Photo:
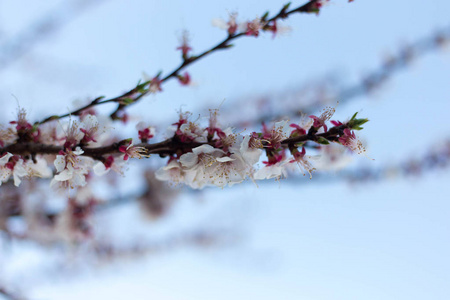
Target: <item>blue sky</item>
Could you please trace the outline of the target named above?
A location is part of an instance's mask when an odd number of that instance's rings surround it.
[[[238,186],[224,190],[209,189],[201,195],[188,193],[182,196],[174,214],[165,225],[176,231],[180,225],[191,224],[210,226],[222,221],[242,233],[242,241],[233,247],[215,250],[184,249],[134,262],[120,263],[53,284],[52,276],[29,289],[37,299],[104,299],[122,299],[119,294],[135,292],[134,299],[244,299],[252,297],[259,299],[447,299],[450,292],[449,228],[449,170],[442,170],[422,177],[351,186],[341,182],[329,183],[300,178],[298,183]],[[38,43],[28,54],[0,73],[3,122],[10,121],[18,106],[13,94],[33,119],[67,111],[72,101],[101,95],[114,96],[132,87],[145,72],[151,75],[172,70],[181,61],[176,49],[182,30],[189,29],[194,53],[202,51],[223,38],[226,34],[211,26],[212,18],[227,16],[227,11],[237,11],[242,19],[253,18],[265,11],[276,12],[285,1],[137,1],[106,0],[67,24],[53,35]],[[179,107],[198,113],[206,106],[215,108],[226,98],[225,105],[235,105],[232,100],[243,95],[260,94],[293,88],[329,72],[337,72],[344,83],[357,82],[360,77],[378,65],[385,53],[394,52],[401,46],[449,25],[450,2],[441,0],[427,2],[419,1],[356,0],[352,3],[336,0],[322,10],[321,15],[295,15],[284,23],[294,29],[288,35],[274,39],[269,35],[238,40],[233,49],[211,55],[188,69],[198,86],[186,89],[173,80],[163,86],[164,92],[147,98],[129,110],[134,114],[159,124],[172,124]],[[398,161],[426,150],[430,144],[449,137],[450,56],[447,48],[419,58],[405,71],[398,74],[374,96],[358,98],[348,104],[338,106],[336,117],[344,120],[356,111],[371,120],[360,134],[368,143],[369,155],[375,162],[360,157],[355,164],[375,165]],[[1,1],[0,6],[0,31],[4,40],[24,28],[39,16],[65,1],[53,0],[44,3],[33,1]],[[204,199],[203,205],[190,205],[197,197]],[[293,6],[300,5],[302,1],[293,1]],[[186,213],[201,216],[197,219]]]

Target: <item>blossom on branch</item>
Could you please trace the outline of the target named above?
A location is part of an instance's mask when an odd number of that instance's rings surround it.
[[[17,121],[11,121],[10,124],[15,124],[16,129],[19,133],[19,131],[28,130],[32,129],[32,125],[27,121],[26,116],[26,112],[24,108],[19,108],[18,111],[18,117]]]
[[[162,83],[161,79],[157,76],[153,78],[152,78],[150,82],[149,88],[149,92],[151,93],[155,93],[160,92],[162,91],[161,84]]]
[[[144,143],[148,142],[149,139],[153,138],[156,133],[156,131],[154,127],[147,124],[148,123],[143,122],[139,122],[136,126],[136,128],[138,131],[138,136],[142,143]]]
[[[307,171],[310,176],[310,180],[312,177],[312,172],[316,169],[311,165],[311,160],[319,158],[318,157],[318,156],[314,157],[305,155],[306,151],[304,147],[302,147],[302,151],[301,152],[296,148],[292,151],[291,152],[293,156],[293,159],[289,162],[292,163],[296,163],[299,167],[302,170]],[[305,175],[305,174],[306,173],[302,174]]]
[[[313,115],[309,116],[312,120],[313,118],[313,124],[312,126],[317,130],[318,130],[323,127],[325,133],[328,129],[326,123],[334,114],[335,112],[335,108],[331,107],[328,107],[324,109],[322,113],[319,117]]]
[[[65,139],[64,148],[67,149],[71,149],[77,145],[78,145],[85,135],[79,128],[80,124],[76,121],[74,120],[70,120],[65,131],[66,135],[65,134]]]
[[[352,156],[348,153],[347,149],[341,145],[336,143],[331,143],[328,145],[320,147],[319,152],[319,158],[314,163],[317,170],[322,171],[333,171],[340,170],[345,167],[353,160]]]
[[[24,161],[17,156],[10,153],[5,153],[0,159],[0,185],[8,181],[11,175],[13,176],[14,180],[14,185],[19,186],[21,182],[21,177],[28,175],[23,165]]]
[[[363,154],[367,151],[366,150],[362,143],[356,136],[354,132],[347,128],[345,129],[344,130],[344,134],[339,138],[339,142],[343,145],[345,146],[353,152],[357,153],[358,154]]]
[[[171,131],[175,131],[175,135],[183,142],[191,142],[193,141],[202,143],[207,141],[207,130],[199,126],[196,121],[192,122],[187,120],[190,115],[190,112],[182,113],[180,111],[180,118],[178,122],[171,124],[177,126],[176,128],[171,127],[167,130]]]
[[[84,135],[80,142],[84,144],[88,144],[88,143],[92,142],[96,143],[97,141],[98,135],[100,134],[99,129],[99,123],[97,119],[94,115],[89,114],[84,117],[80,130]]]
[[[227,31],[229,35],[230,36],[234,35],[237,31],[239,26],[240,26],[236,21],[237,15],[238,14],[234,12],[229,14],[229,20],[227,21],[217,18],[212,20],[212,25],[221,29],[227,30]]]
[[[263,133],[262,140],[267,143],[267,148],[274,149],[280,149],[281,145],[281,142],[285,139],[289,137],[289,132],[290,130],[288,124],[287,126],[288,120],[283,120],[285,121],[276,122],[273,127],[273,128],[269,130],[265,124],[263,124]]]
[[[250,166],[252,166],[256,164],[260,159],[261,153],[262,155],[262,150],[263,146],[260,139],[258,138],[257,138],[256,134],[252,134],[250,135],[246,135],[243,140],[240,146],[239,150],[242,157],[246,163]]]
[[[258,17],[251,21],[246,23],[246,29],[245,33],[246,35],[258,37],[259,35],[260,30],[263,29],[265,23],[259,18]]]
[[[281,160],[273,164],[267,165],[264,167],[255,172],[253,176],[253,179],[258,180],[262,180],[271,179],[275,178],[277,180],[288,177],[287,176],[286,164],[289,162],[285,160]]]
[[[277,36],[285,34],[291,31],[293,29],[289,26],[280,26],[277,21],[278,20],[274,20],[272,21],[264,27],[265,32],[266,31],[269,31],[273,33],[273,38],[275,38]]]
[[[329,4],[330,0],[319,0],[315,2],[311,5],[309,12],[319,14],[321,8],[328,4]]]
[[[186,86],[191,84],[191,78],[189,73],[187,72],[186,72],[182,75],[177,75],[177,77],[179,81],[181,84],[182,85]]]
[[[59,154],[54,162],[55,167],[58,174],[54,176],[54,177],[50,184],[52,186],[59,183],[60,186],[64,188],[70,188],[72,189],[76,187],[85,186],[86,184],[86,176],[94,161],[90,158],[81,155],[85,152],[78,146],[75,151],[68,149],[66,151]]]
[[[124,160],[122,159],[117,160],[114,156],[110,155],[102,161],[98,162],[93,166],[93,170],[96,175],[101,176],[106,174],[111,170],[112,170],[122,175],[123,175],[123,171],[122,170],[124,166]]]
[[[3,147],[6,145],[11,144],[17,139],[17,135],[15,131],[12,127],[3,128],[3,127],[0,123],[0,146]]]
[[[130,158],[136,158],[140,159],[145,157],[149,157],[148,152],[144,147],[135,146],[130,141],[128,145],[123,145],[119,146],[119,151],[123,153],[124,155],[123,160],[127,160]]]
[[[173,182],[177,184],[181,184],[185,183],[185,180],[186,172],[184,171],[180,162],[175,160],[170,160],[172,161],[169,161],[168,165],[161,168],[156,171],[155,176],[158,180],[164,181],[168,181]]]
[[[181,46],[178,47],[177,50],[181,50],[183,59],[186,60],[188,57],[189,51],[193,50],[192,49],[189,44],[189,34],[187,30],[183,31],[181,39]]]

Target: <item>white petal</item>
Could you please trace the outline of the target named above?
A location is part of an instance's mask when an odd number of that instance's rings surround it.
[[[247,135],[242,142],[240,149],[241,154],[245,162],[251,166],[252,166],[258,162],[262,153],[261,149],[254,148],[256,149],[249,148],[249,143],[251,136]]]
[[[21,158],[16,164],[14,168],[14,173],[21,177],[27,176],[28,174],[27,170],[26,170],[23,165],[23,161]]]
[[[275,165],[263,167],[254,174],[254,179],[259,180],[277,178],[286,177],[286,172],[284,166],[285,165],[279,165],[278,163]]]
[[[66,163],[65,156],[61,155],[57,155],[57,157],[54,162],[54,163],[56,170],[58,173],[63,171],[65,169],[66,165]]]
[[[162,167],[163,168],[159,168],[155,173],[156,180],[157,179],[161,181],[166,181],[171,180],[171,177],[169,176],[169,172]]]
[[[72,179],[72,186],[74,187],[85,186],[86,184],[85,176],[83,174],[79,173],[74,173],[74,175]]]
[[[247,164],[248,163],[251,167],[252,166],[257,163],[260,159],[260,158],[262,151],[259,149],[253,149],[251,150],[246,152],[242,154],[243,158]]]
[[[71,179],[73,176],[73,172],[70,171],[66,169],[67,170],[62,171],[61,173],[54,176],[54,179],[58,181],[65,181]]]
[[[210,145],[205,144],[198,147],[194,148],[193,148],[192,152],[197,155],[201,153],[206,153],[208,154],[214,152],[216,150],[220,150],[215,148]]]
[[[228,29],[228,25],[226,21],[222,19],[218,18],[213,18],[211,22],[212,26],[217,27],[221,29],[227,30]]]
[[[46,159],[38,158],[36,163],[29,162],[27,166],[30,169],[29,174],[31,176],[35,176],[43,178],[48,178],[52,176],[52,171],[50,167],[48,167]]]
[[[17,187],[20,185],[21,181],[20,177],[16,174],[14,172],[14,185]]]
[[[5,167],[6,168],[0,168],[0,181],[3,182],[7,182],[9,179],[12,173],[10,169]]]
[[[136,129],[139,130],[143,130],[149,127],[147,123],[142,121],[140,122],[136,125]]]
[[[195,166],[198,162],[198,155],[195,154],[191,152],[190,153],[186,153],[181,156],[180,158],[180,162],[184,168],[191,168]]]
[[[227,157],[229,156],[226,156],[222,157],[215,159],[219,162],[225,162],[234,161],[235,159],[236,158]]]
[[[103,176],[104,174],[108,173],[110,169],[107,169],[103,163],[102,162],[98,162],[98,163],[94,165],[93,169],[95,174],[99,176]]]
[[[4,166],[7,162],[8,164],[8,162],[10,158],[11,157],[14,155],[8,152],[7,154],[0,158],[0,166]]]
[[[247,29],[247,22],[242,22],[238,24],[238,31],[243,32],[245,32]]]
[[[74,154],[79,155],[83,154],[85,152],[79,147],[80,146],[76,147],[75,151],[73,151]]]

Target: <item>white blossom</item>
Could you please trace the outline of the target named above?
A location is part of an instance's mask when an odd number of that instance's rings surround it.
[[[180,127],[180,132],[184,135],[192,139],[193,141],[201,143],[207,141],[207,131],[203,129],[194,122],[187,122],[189,123],[182,124]]]
[[[253,175],[253,179],[258,180],[270,179],[274,178],[278,180],[278,179],[285,178],[287,177],[287,173],[286,168],[287,161],[282,161],[275,164],[268,166],[266,166],[256,171]]]
[[[12,175],[13,177],[15,186],[19,186],[21,182],[21,178],[28,174],[24,167],[24,163],[23,160],[14,155],[10,153],[6,153],[3,157],[0,158],[0,185],[7,182]],[[10,162],[10,160],[12,157],[14,161]]]
[[[17,133],[15,128],[14,127],[10,127],[4,128],[3,125],[0,124],[0,146],[4,147],[3,146],[11,144],[17,139]]]
[[[67,153],[64,155],[58,155],[54,163],[56,170],[58,174],[54,176],[53,180],[52,180],[50,185],[52,186],[59,182],[61,186],[73,188],[86,185],[86,177],[92,164],[92,159],[87,157],[79,156],[85,152],[78,146],[75,151],[67,150]]]
[[[183,169],[181,163],[175,160],[171,160],[168,165],[163,167],[159,169],[155,172],[155,176],[158,180],[165,181],[171,181],[177,183],[175,184],[184,183],[185,181],[185,177],[186,173]]]
[[[146,141],[151,138],[155,136],[156,132],[156,131],[155,127],[149,125],[148,123],[141,121],[136,125],[136,129],[138,130],[139,139]]]
[[[80,125],[80,130],[84,135],[82,139],[82,142],[91,144],[89,145],[91,146],[100,144],[101,140],[99,139],[105,140],[105,137],[102,135],[106,132],[106,128],[105,126],[101,126],[96,116],[94,115],[89,114],[85,116],[84,116]]]
[[[315,167],[319,170],[329,171],[334,170],[340,170],[347,166],[354,158],[348,153],[347,148],[341,145],[335,143],[331,143],[321,148],[320,153],[320,157],[315,163]]]
[[[244,161],[250,166],[252,166],[258,162],[262,153],[262,149],[261,151],[262,146],[259,140],[256,141],[251,135],[246,135],[248,136],[245,136],[240,146],[239,151],[242,156]]]
[[[225,154],[224,151],[215,148],[209,145],[205,144],[195,148],[191,152],[183,154],[180,158],[180,162],[182,166],[185,171],[185,183],[189,185],[194,188],[202,188],[207,185],[212,183],[210,181],[213,177],[213,173],[214,169],[218,163],[217,158],[221,157]]]
[[[66,134],[61,125],[55,120],[48,122],[40,125],[39,128],[40,132],[39,137],[39,142],[45,144],[62,145],[65,139]]]
[[[47,165],[47,161],[41,157],[37,157],[36,159],[36,163],[30,160],[25,163],[25,168],[27,172],[27,175],[31,177],[50,178],[53,174],[51,168]]]
[[[71,147],[76,145],[80,142],[84,135],[84,134],[80,129],[80,125],[77,121],[73,120],[70,120],[66,127],[65,134],[66,132],[66,138],[65,147],[67,148],[71,148]]]
[[[215,167],[213,173],[212,171],[211,183],[219,187],[223,187],[227,185],[231,186],[237,183],[243,182],[248,175],[251,169],[248,164],[246,164],[244,160],[240,154],[235,153],[228,156],[220,157],[216,159],[218,163]]]
[[[10,153],[6,153],[3,157],[0,158],[0,184],[7,182],[13,175],[14,185],[19,186],[21,182],[23,177],[41,177],[46,178],[51,177],[52,173],[51,169],[47,166],[47,162],[41,158],[37,158],[35,164],[32,160],[25,161],[21,158]]]
[[[105,175],[106,174],[111,170],[115,171],[121,175],[123,175],[123,169],[125,166],[125,162],[126,162],[123,158],[123,156],[118,157],[108,156],[110,157],[106,158],[105,162],[98,162],[93,166],[93,170],[96,175],[101,176]]]

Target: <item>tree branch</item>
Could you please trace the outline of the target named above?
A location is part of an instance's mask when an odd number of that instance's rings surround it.
[[[213,141],[203,143],[197,142],[182,142],[176,135],[159,143],[147,144],[149,143],[140,143],[132,146],[145,149],[146,154],[157,154],[163,157],[177,154],[190,152],[194,148],[207,144],[215,147],[215,142]],[[16,155],[28,156],[29,155],[34,156],[39,154],[43,155],[53,154],[55,155],[65,150],[64,146],[58,146],[26,142],[28,143],[18,143],[7,146],[0,149],[0,153],[12,153]],[[336,142],[346,128],[351,128],[348,123],[343,125],[332,127],[326,132],[318,134],[313,126],[307,134],[285,139],[280,143],[284,148],[308,141],[312,141],[317,142],[321,137],[331,142]],[[95,148],[83,147],[83,156],[91,157],[97,160],[106,155],[113,154],[121,154],[120,147],[127,144],[128,140],[124,140],[110,145]],[[263,147],[268,147],[267,142],[262,142]]]
[[[97,106],[109,103],[117,103],[118,105],[114,112],[110,115],[113,120],[118,118],[118,115],[125,107],[138,102],[143,97],[151,92],[149,87],[153,80],[148,80],[132,89],[119,96],[109,99],[102,100],[102,97],[96,99],[84,106],[67,114],[51,116],[35,124],[42,124],[52,120],[61,119],[73,115],[77,115],[84,110]],[[245,32],[228,35],[224,40],[211,48],[196,56],[184,57],[182,63],[170,73],[160,80],[160,84],[161,84],[178,75],[180,71],[184,69],[191,64],[216,51],[226,49],[231,46],[230,42],[246,35]],[[269,23],[277,20],[286,18],[295,13],[299,13],[318,12],[320,0],[311,0],[305,4],[289,11],[286,11],[288,6],[286,4],[273,18],[262,20],[264,23],[262,30],[269,30]]]

